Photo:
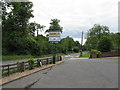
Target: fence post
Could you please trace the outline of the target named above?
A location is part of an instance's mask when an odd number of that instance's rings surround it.
[[[4,71],[4,66],[2,66],[2,71],[1,69],[2,72],[2,76]]]
[[[62,56],[60,56],[60,61],[62,61]]]
[[[21,63],[17,63],[17,71],[20,72],[21,70]]]
[[[49,64],[49,59],[47,57],[47,64]]]
[[[25,70],[25,64],[26,63],[22,62],[23,69],[23,73]]]
[[[10,69],[8,64],[8,77],[10,74]]]
[[[41,66],[40,65],[40,61],[38,59],[37,61],[37,67]]]
[[[19,63],[22,65],[20,65],[21,67],[21,72],[24,72],[24,62]]]

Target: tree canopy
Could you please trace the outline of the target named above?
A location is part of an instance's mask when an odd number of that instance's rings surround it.
[[[58,31],[62,32],[63,26],[62,28],[59,24],[60,20],[56,19],[51,19],[50,26],[48,30],[46,30],[46,32],[53,31]]]
[[[3,40],[2,47],[2,51],[3,55],[28,55],[39,56],[47,54],[52,54],[53,52],[53,48],[52,44],[48,42],[48,37],[46,36],[40,35],[38,32],[43,30],[45,26],[46,25],[42,25],[35,22],[29,22],[29,19],[33,17],[34,17],[32,13],[33,10],[32,9],[33,3],[31,2],[4,2],[3,6],[2,7],[3,12],[2,19],[2,29],[3,33],[1,34],[3,35],[2,42]],[[62,39],[61,39],[60,43],[59,43],[55,46],[57,47],[56,52],[59,53],[63,53],[74,52],[74,51],[78,52],[80,48],[80,44],[78,41],[74,41],[72,37],[67,37]],[[62,28],[63,29],[60,25],[59,26],[60,20],[56,19],[51,19],[50,23],[50,27],[49,27],[48,31],[51,30],[56,30],[62,32]],[[10,11],[8,12],[7,10],[9,7]],[[37,31],[37,36],[35,35],[36,33]]]
[[[119,50],[119,43],[120,45],[119,41],[119,37],[120,37],[119,33],[110,33],[109,27],[108,26],[104,26],[99,24],[95,24],[91,29],[89,29],[87,36],[87,40],[85,44],[86,49],[88,50],[93,49],[97,49],[103,52],[114,50]]]

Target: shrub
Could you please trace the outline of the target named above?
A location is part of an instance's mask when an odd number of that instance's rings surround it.
[[[17,71],[21,71],[22,69],[21,68],[20,61],[16,61],[17,65]]]
[[[29,65],[29,69],[33,69],[34,65],[34,61],[36,60],[32,59],[28,59]]]
[[[75,52],[79,52],[79,47],[75,46],[73,48],[74,53]]]
[[[101,52],[95,49],[92,49],[91,52],[91,54],[101,54]]]
[[[98,41],[98,46],[97,47],[99,51],[104,52],[109,52],[110,51],[112,47],[112,43],[110,39],[109,38],[104,36],[105,37],[101,37],[99,43]]]
[[[16,61],[17,64],[21,63],[19,62],[21,61]]]

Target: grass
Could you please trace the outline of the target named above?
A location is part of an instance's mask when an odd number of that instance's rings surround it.
[[[11,55],[7,56],[2,56],[2,60],[4,61],[7,60],[11,60],[22,59],[33,58],[33,56],[31,55]]]
[[[12,73],[14,73],[18,71],[16,67],[15,69],[11,69],[9,72]],[[8,71],[7,69],[6,71],[2,71],[2,74],[3,76],[8,74]],[[1,73],[0,72],[0,74],[1,74]]]
[[[0,60],[5,61],[12,60],[23,59],[34,58],[34,56],[30,55],[10,55],[6,56],[2,56],[2,59]],[[47,54],[49,55],[45,55],[37,56],[36,58],[46,57],[53,56],[53,54]],[[69,53],[65,54],[61,53],[57,53],[56,55],[62,55],[75,54],[73,53]]]
[[[90,52],[89,52],[81,56],[80,55],[80,59],[81,57],[85,58],[89,58],[90,56]]]

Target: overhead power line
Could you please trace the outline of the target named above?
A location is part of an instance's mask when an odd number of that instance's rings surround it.
[[[46,10],[37,5],[34,5],[34,7],[36,7],[42,11],[48,16],[49,16],[50,19],[54,18],[56,18],[52,16],[52,15],[45,11]]]

